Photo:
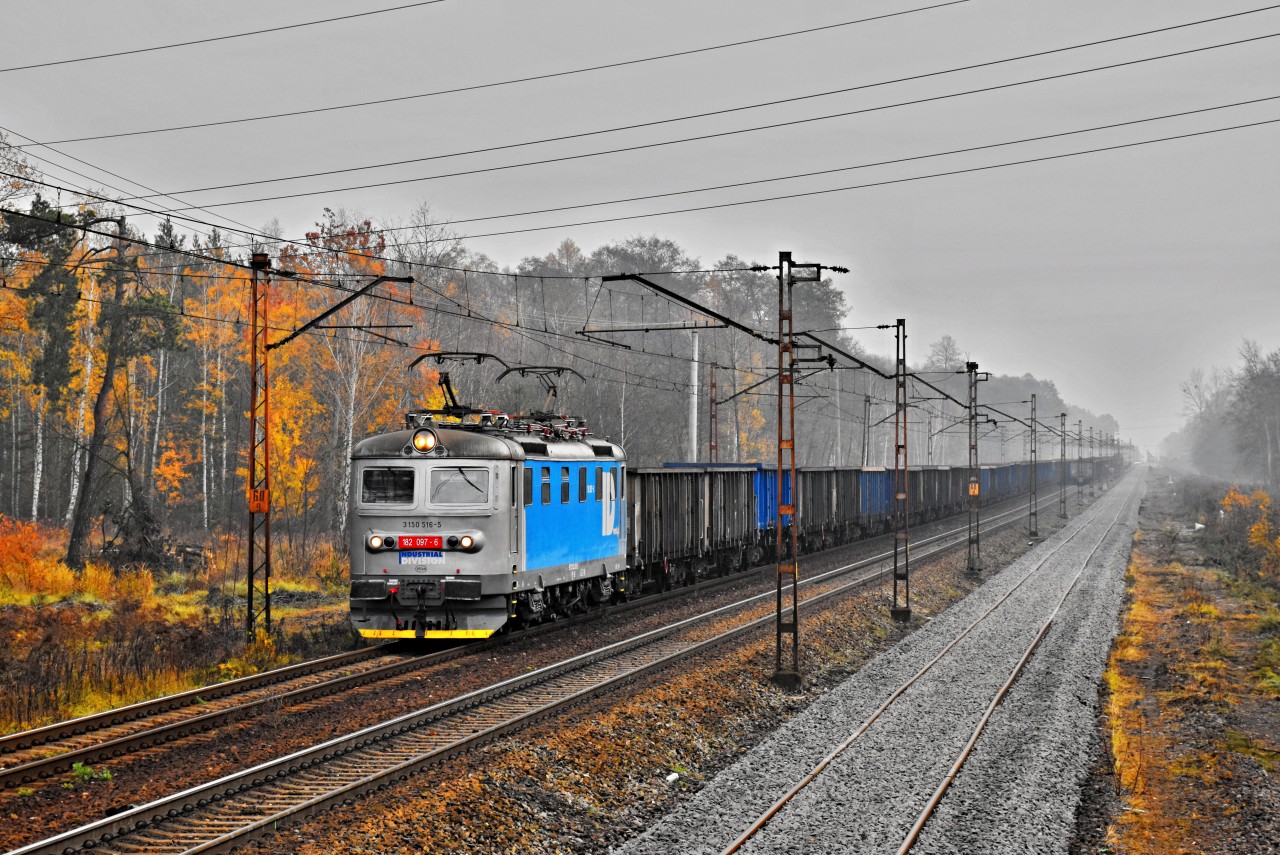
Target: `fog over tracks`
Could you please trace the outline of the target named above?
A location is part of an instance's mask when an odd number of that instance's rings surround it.
[[[872,725],[740,849],[744,852],[895,852],[950,769],[985,710],[1061,600],[1062,605],[1043,640],[1001,704],[913,849],[917,852],[1064,852],[1072,829],[1079,784],[1087,770],[1097,684],[1116,628],[1130,543],[1136,524],[1140,476],[1132,473],[1082,515],[990,579],[982,588],[883,654],[795,718],[648,832],[616,851],[624,853],[722,852],[839,744],[855,733],[895,690],[934,659],[972,623],[972,630],[896,699]],[[991,617],[978,619],[999,602]]]

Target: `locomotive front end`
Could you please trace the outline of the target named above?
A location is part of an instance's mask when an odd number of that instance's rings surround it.
[[[353,454],[350,539],[351,573],[350,604],[352,624],[364,638],[484,639],[503,627],[507,619],[507,592],[516,554],[514,486],[518,464],[512,458],[512,445],[502,439],[460,431],[428,428],[393,432],[363,440]]]

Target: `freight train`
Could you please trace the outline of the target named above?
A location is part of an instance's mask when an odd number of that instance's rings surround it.
[[[353,627],[365,638],[479,639],[506,629],[566,616],[613,600],[670,588],[776,561],[777,471],[758,464],[673,464],[660,468],[628,469],[622,447],[590,436],[581,420],[540,414],[519,418],[473,410],[467,419],[441,419],[439,411],[409,412],[403,429],[366,438],[354,448],[350,527],[350,611]],[[783,517],[785,544],[794,521],[801,552],[811,552],[890,531],[893,471],[875,467],[798,469],[794,520]],[[908,508],[913,526],[960,512],[968,506],[968,467],[927,466],[910,470]],[[999,502],[1029,491],[1029,462],[981,466],[979,486],[982,504]],[[1068,483],[1085,482],[1111,460],[1069,461]],[[1049,490],[1059,485],[1059,461],[1038,462],[1038,483]],[[785,472],[782,504],[792,505],[793,484]]]

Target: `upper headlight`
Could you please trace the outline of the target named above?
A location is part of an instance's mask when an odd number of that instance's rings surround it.
[[[426,453],[432,451],[436,446],[438,442],[438,438],[434,431],[427,429],[422,429],[415,432],[412,438],[412,444],[415,450],[421,453]]]

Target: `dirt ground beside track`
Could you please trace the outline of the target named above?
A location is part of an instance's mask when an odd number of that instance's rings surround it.
[[[1260,677],[1259,663],[1275,625],[1264,617],[1276,609],[1269,592],[1234,582],[1224,569],[1208,566],[1201,533],[1193,532],[1167,474],[1153,471],[1140,515],[1140,529],[1131,558],[1125,614],[1100,691],[1102,701],[1096,736],[1097,756],[1079,813],[1071,855],[1179,855],[1195,853],[1258,855],[1280,851],[1280,698]]]

